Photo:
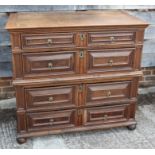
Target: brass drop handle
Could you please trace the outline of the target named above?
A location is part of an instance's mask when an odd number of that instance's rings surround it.
[[[110,97],[111,95],[111,91],[108,91],[107,93],[107,97]]]
[[[109,38],[111,39],[110,40],[113,42],[115,38],[113,36]]]
[[[54,120],[52,118],[50,119],[49,120],[50,125],[53,125]]]
[[[51,62],[49,63],[48,64],[48,68],[51,69],[52,69],[53,65]]]
[[[52,43],[52,39],[48,39],[47,41],[50,46]]]
[[[55,99],[53,97],[49,97],[49,102],[51,102]]]
[[[85,36],[84,34],[80,34],[80,40],[83,41]]]
[[[104,120],[107,120],[108,119],[108,115],[106,114],[103,116]]]
[[[113,60],[109,60],[108,63],[111,67],[113,64]]]

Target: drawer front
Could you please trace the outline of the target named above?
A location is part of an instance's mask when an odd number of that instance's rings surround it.
[[[53,52],[35,53],[24,53],[23,56],[23,72],[24,76],[31,76],[29,77],[36,76],[34,77],[38,76],[57,75],[63,75],[70,74],[74,74],[76,73],[78,69],[76,57],[76,52],[74,51],[66,51],[66,53],[62,52]]]
[[[41,130],[56,129],[61,130],[59,129],[67,128],[71,128],[76,126],[76,111],[74,110],[66,110],[62,111],[49,112],[35,113],[27,113],[26,115],[27,119],[27,123],[28,131],[35,130]]]
[[[135,42],[135,36],[136,32],[124,31],[108,31],[104,32],[89,32],[88,35],[88,45],[111,45],[124,44],[128,44],[126,45],[130,44],[133,45]]]
[[[135,49],[107,49],[101,50],[101,49],[99,50],[88,50],[87,63],[87,72],[100,72],[117,71],[125,70],[129,71],[135,69],[134,66],[134,58],[136,53]]]
[[[71,108],[76,107],[78,103],[76,86],[60,86],[58,87],[53,87],[35,88],[25,89],[25,96],[26,108],[28,109],[32,109],[36,110],[40,109],[44,109],[46,110],[51,108],[54,109],[67,108]]]
[[[110,123],[116,123],[123,122],[128,120],[130,115],[130,106],[128,105],[122,105],[118,106],[114,106],[102,107],[98,107],[86,109],[84,110],[83,121],[83,125],[100,125]]]
[[[105,104],[117,103],[121,103],[121,101],[129,101],[130,97],[131,83],[133,82],[129,81],[125,81],[121,82],[117,82],[105,83],[91,84],[87,84],[86,87],[86,99],[85,104],[87,105],[91,105],[93,106]]]
[[[22,34],[22,48],[25,49],[31,49],[38,48],[36,49],[47,48],[54,48],[59,47],[57,48],[66,47],[74,47],[75,45],[75,34],[73,33],[49,33],[45,34]]]

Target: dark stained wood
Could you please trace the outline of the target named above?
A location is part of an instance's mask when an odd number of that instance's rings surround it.
[[[140,70],[141,56],[143,44],[144,31],[148,24],[122,11],[89,11],[83,12],[59,12],[37,13],[12,13],[6,26],[6,28],[10,31],[12,46],[13,71],[14,85],[16,90],[17,110],[17,129],[18,135],[16,140],[20,143],[24,143],[28,137],[69,132],[82,131],[115,127],[126,126],[130,129],[135,129],[136,125],[135,116],[138,86],[139,78],[143,75]]]

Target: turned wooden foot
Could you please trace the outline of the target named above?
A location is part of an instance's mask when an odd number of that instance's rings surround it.
[[[135,130],[136,128],[136,124],[131,125],[127,126],[128,129],[131,130]]]
[[[20,144],[22,144],[26,142],[28,140],[25,138],[17,138],[17,142]]]

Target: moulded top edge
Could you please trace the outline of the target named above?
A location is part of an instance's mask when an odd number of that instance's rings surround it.
[[[80,27],[93,27],[97,26],[101,27],[126,26],[137,26],[144,27],[144,28],[148,26],[148,23],[138,18],[128,14],[128,13],[124,11],[120,11],[112,10],[113,11],[108,10],[109,11],[68,11],[62,12],[58,11],[50,12],[37,12],[17,13],[12,13],[10,16],[6,25],[6,29],[10,30],[13,29],[31,29],[36,28],[40,29],[45,28],[53,28]]]

